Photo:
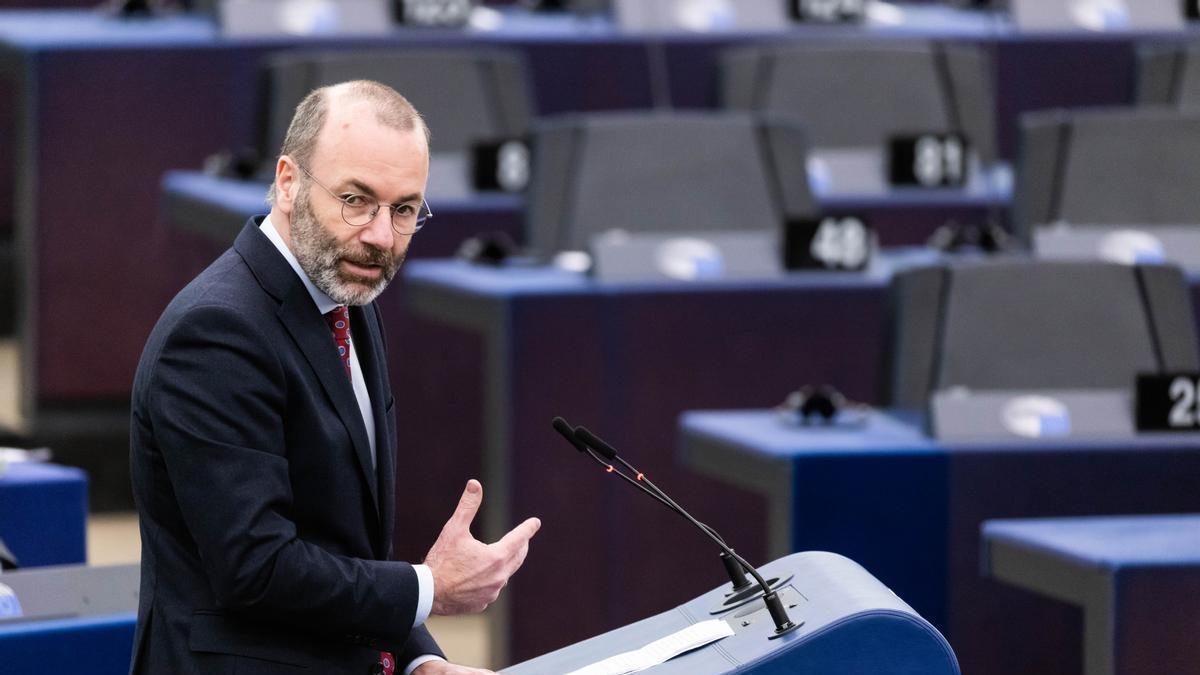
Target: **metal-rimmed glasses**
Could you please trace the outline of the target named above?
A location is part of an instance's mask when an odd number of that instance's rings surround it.
[[[363,227],[373,221],[381,208],[385,206],[391,210],[392,229],[399,235],[411,235],[420,230],[433,215],[424,199],[419,207],[413,203],[385,204],[365,195],[350,193],[340,196],[336,194],[321,182],[307,169],[301,165],[296,165],[315,183],[321,187],[332,197],[342,204],[341,214],[344,221],[352,227]]]

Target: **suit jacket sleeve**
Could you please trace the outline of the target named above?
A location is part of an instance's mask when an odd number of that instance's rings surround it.
[[[219,605],[262,614],[271,619],[338,635],[370,636],[399,655],[411,652],[441,654],[424,627],[412,630],[418,594],[417,574],[408,563],[339,556],[298,537],[296,524],[288,518],[293,500],[284,440],[286,380],[282,361],[252,322],[232,307],[210,305],[193,308],[171,328],[152,372],[145,405],[177,501]]]

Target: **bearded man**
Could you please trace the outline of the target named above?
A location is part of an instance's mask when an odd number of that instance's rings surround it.
[[[423,624],[429,615],[483,611],[521,564],[540,521],[531,517],[493,545],[473,540],[468,529],[482,498],[482,487],[472,479],[422,565],[391,560],[395,502],[404,498],[395,473],[395,403],[387,377],[384,326],[374,302],[403,262],[411,238],[432,216],[424,199],[429,161],[427,125],[404,97],[378,82],[355,81],[313,91],[300,103],[288,130],[268,197],[270,213],[249,222],[234,244],[170,303],[148,339],[136,373],[132,400],[131,467],[142,536],[141,593],[131,672],[186,675],[205,673],[486,673],[449,663]]]

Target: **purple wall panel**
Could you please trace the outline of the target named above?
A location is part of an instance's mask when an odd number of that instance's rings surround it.
[[[141,346],[164,305],[178,288],[171,239],[157,217],[158,184],[164,170],[184,166],[198,166],[207,154],[249,138],[238,138],[249,126],[251,91],[229,75],[240,65],[231,53],[215,50],[180,50],[157,52],[154,69],[145,69],[146,54],[138,50],[106,50],[93,53],[64,51],[44,55],[39,59],[38,142],[38,189],[33,196],[36,221],[39,400],[120,399],[127,396]],[[132,86],[127,73],[142,74]],[[240,59],[253,59],[253,54],[242,52]]]
[[[1194,567],[1122,569],[1117,578],[1117,622],[1114,648],[1116,653],[1115,668],[1120,675],[1154,675],[1158,673],[1184,673],[1200,664],[1200,642],[1195,639],[1200,632],[1200,570]]]

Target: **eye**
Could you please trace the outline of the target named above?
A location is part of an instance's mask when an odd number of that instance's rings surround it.
[[[402,217],[414,217],[417,213],[417,207],[411,204],[404,204],[396,205],[395,210],[396,214]]]
[[[362,195],[354,194],[347,194],[342,196],[344,203],[352,207],[364,207],[368,205],[368,199]]]

